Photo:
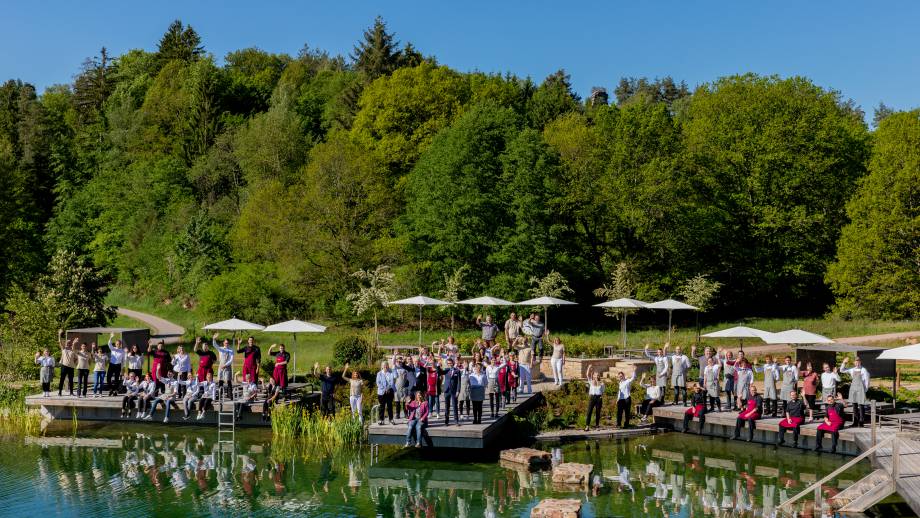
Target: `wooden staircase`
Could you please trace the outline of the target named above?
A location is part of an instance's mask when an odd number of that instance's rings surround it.
[[[887,470],[883,469],[876,469],[871,473],[832,498],[828,502],[841,513],[862,513],[882,500],[890,496],[896,492],[896,484]]]

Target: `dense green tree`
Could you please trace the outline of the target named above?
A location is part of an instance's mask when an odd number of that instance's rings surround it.
[[[667,76],[650,81],[646,78],[625,77],[620,79],[614,91],[618,104],[623,105],[637,96],[643,96],[655,102],[662,102],[670,106],[676,101],[690,96],[690,90],[685,82],[676,83],[671,76]]]
[[[917,319],[920,315],[920,110],[889,115],[881,121],[875,135],[875,142],[867,176],[861,181],[858,189],[845,208],[851,222],[843,228],[838,247],[836,260],[828,269],[827,278],[836,296],[835,311],[846,317],[891,318]]]
[[[158,43],[157,58],[162,64],[174,60],[189,62],[196,60],[204,54],[204,48],[201,43],[201,39],[197,32],[189,25],[185,25],[178,19],[172,22]]]
[[[579,99],[572,89],[570,77],[564,70],[560,69],[547,77],[543,82],[534,92],[527,105],[528,119],[531,126],[540,129],[561,115],[577,110],[579,106]]]

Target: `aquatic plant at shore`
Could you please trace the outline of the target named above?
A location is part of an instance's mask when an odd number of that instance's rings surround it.
[[[319,412],[311,411],[305,408],[293,405],[277,406],[272,412],[272,428],[274,436],[281,439],[303,439],[310,444],[322,447],[335,448],[354,446],[360,445],[366,441],[366,429],[363,423],[357,419],[353,418],[347,409],[343,409],[331,418],[325,418]]]
[[[0,384],[0,434],[10,434],[35,435],[41,432],[42,415],[38,410],[25,407],[25,396],[29,388],[13,388],[7,385]]]

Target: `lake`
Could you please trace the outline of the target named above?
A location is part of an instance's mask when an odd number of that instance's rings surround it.
[[[177,427],[168,431],[163,427],[114,423],[41,438],[4,437],[0,445],[0,516],[147,516],[307,516],[312,517],[369,516],[430,517],[529,516],[530,509],[546,496],[583,499],[583,517],[638,516],[773,516],[781,499],[794,495],[841,464],[843,457],[670,433],[630,439],[537,445],[552,452],[555,460],[594,463],[596,476],[590,490],[554,488],[547,473],[529,473],[500,466],[495,453],[477,455],[466,451],[449,455],[382,447],[374,463],[367,448],[331,454],[305,449],[302,445],[274,444],[269,430],[238,430],[235,444],[218,448],[215,428]],[[867,463],[826,489],[827,496],[869,472]],[[875,509],[875,515],[912,514],[903,503]]]

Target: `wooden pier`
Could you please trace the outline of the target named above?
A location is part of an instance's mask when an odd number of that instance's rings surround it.
[[[427,430],[429,441],[425,442],[425,447],[446,448],[486,448],[498,444],[502,431],[513,419],[512,415],[521,414],[537,405],[543,399],[542,392],[536,391],[532,394],[519,394],[517,402],[513,402],[501,410],[497,418],[493,419],[488,416],[488,401],[485,405],[483,423],[474,425],[471,420],[465,417],[460,422],[460,426],[456,426],[457,421],[452,418],[451,425],[445,426],[443,416],[439,419],[430,414]],[[404,444],[407,427],[407,419],[398,419],[394,425],[372,423],[367,431],[370,444]],[[376,414],[370,417],[376,418]]]
[[[127,419],[121,417],[123,395],[81,398],[70,396],[59,396],[55,394],[49,397],[38,394],[25,397],[26,407],[39,409],[44,417],[51,420],[69,420],[159,424],[163,425],[164,412],[161,404],[151,420],[135,419],[136,407]],[[218,402],[214,401],[214,408],[208,410],[200,421],[196,419],[197,406],[187,421],[183,419],[184,403],[177,399],[175,407],[171,408],[168,425],[178,424],[216,426],[218,417],[216,409]],[[256,427],[271,427],[271,422],[261,420],[262,400],[258,400],[241,412],[241,419],[235,423],[239,426]],[[319,399],[319,393],[310,393],[296,394],[284,404],[300,403],[317,404]],[[225,405],[230,406],[231,402],[225,401]]]

